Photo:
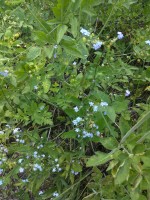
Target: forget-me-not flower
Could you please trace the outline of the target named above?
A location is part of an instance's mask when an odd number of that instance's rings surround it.
[[[150,45],[150,40],[148,40],[144,42],[147,44]]]
[[[122,32],[117,32],[117,36],[118,34],[117,38],[119,39],[123,39],[124,36]]]
[[[93,48],[94,50],[98,50],[102,45],[102,42],[98,41],[97,43],[93,44]]]
[[[125,95],[126,97],[130,96],[130,91],[128,90],[125,91]]]
[[[81,31],[82,35],[86,36],[90,36],[90,32],[85,29],[81,28],[80,33]]]

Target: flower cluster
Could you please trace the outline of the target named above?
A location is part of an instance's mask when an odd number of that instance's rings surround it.
[[[8,70],[3,70],[5,71],[1,71],[0,74],[1,75],[5,77],[9,76],[8,75]]]
[[[83,133],[83,138],[89,137],[87,138],[93,138],[93,133],[88,132],[84,130],[82,133]]]
[[[79,125],[77,124],[80,123],[83,119],[81,117],[77,117],[74,121],[73,119],[73,124],[75,125]]]
[[[58,159],[56,157],[55,162],[57,163],[54,168],[53,167],[52,172],[58,172],[62,171],[62,167],[61,169],[60,166],[57,162],[58,162]]]
[[[71,170],[71,173],[75,175],[78,175],[79,173],[80,172],[76,172],[73,170]]]
[[[101,48],[102,44],[103,43],[99,41],[97,42],[94,44],[93,45],[93,49],[95,50],[99,50],[97,49]]]
[[[42,169],[41,165],[37,164],[32,165],[34,166],[33,169],[35,171],[40,170],[38,171],[42,171]]]

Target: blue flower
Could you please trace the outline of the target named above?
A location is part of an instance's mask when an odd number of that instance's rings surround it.
[[[38,88],[39,87],[35,85],[34,88],[34,90],[37,90]]]
[[[23,173],[24,172],[24,168],[20,167],[19,170],[20,173]]]
[[[117,36],[118,34],[117,38],[119,39],[123,39],[124,35],[123,36],[122,32],[117,32]]]
[[[82,35],[86,36],[90,36],[90,32],[85,29],[81,28],[80,33],[81,31]]]
[[[5,77],[9,76],[8,75],[8,70],[3,70],[5,71],[0,72],[0,76],[1,75]]]
[[[58,197],[59,195],[59,193],[58,192],[54,192],[53,195],[54,197]]]
[[[74,107],[74,111],[77,112],[79,111],[79,109],[76,105],[76,107]]]
[[[150,40],[148,40],[144,42],[147,44],[150,45]]]
[[[96,112],[98,111],[98,106],[96,105],[94,106],[93,107],[93,111]]]
[[[39,195],[42,195],[43,193],[43,191],[39,191]]]
[[[101,102],[100,104],[102,107],[107,106],[108,106],[108,103],[106,102]]]
[[[93,44],[93,48],[94,50],[98,50],[102,45],[102,42],[98,41],[97,43]]]
[[[0,185],[4,184],[3,183],[3,180],[0,179]]]
[[[89,102],[89,104],[91,107],[95,105],[94,104],[93,102]]]
[[[125,91],[125,95],[126,97],[130,96],[130,91],[128,90]]]

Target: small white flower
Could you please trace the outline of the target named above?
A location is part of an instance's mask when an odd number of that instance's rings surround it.
[[[58,192],[54,192],[53,195],[54,197],[58,197],[59,196]]]
[[[100,132],[98,130],[96,133],[97,136],[100,136]]]
[[[76,127],[75,132],[79,132],[80,130],[81,129],[77,128]]]
[[[29,182],[28,179],[24,179],[21,181],[25,183]]]
[[[4,133],[4,131],[0,131],[0,135],[3,135]]]
[[[77,112],[79,111],[79,109],[76,105],[76,107],[74,107],[74,111]]]
[[[0,161],[0,165],[4,164],[2,163],[4,162]]]
[[[90,32],[85,29],[81,28],[80,33],[81,31],[82,35],[86,36],[90,36]]]
[[[58,168],[59,173],[61,170],[62,172],[62,168]]]
[[[44,106],[42,106],[38,109],[43,110],[44,108]]]
[[[106,102],[101,102],[100,104],[102,107],[107,106],[108,106],[108,103]]]
[[[77,117],[76,120],[77,122],[81,122],[82,120],[82,118],[81,117]]]
[[[3,180],[0,179],[0,185],[4,184],[3,183]]]
[[[35,85],[34,88],[34,90],[37,90],[38,88],[39,87]]]
[[[20,173],[23,173],[24,172],[24,168],[20,167],[19,170]]]
[[[25,142],[25,141],[21,139],[19,142],[22,144],[26,143]]]
[[[96,105],[94,106],[93,107],[93,111],[96,112],[98,111],[98,106]]]
[[[53,167],[52,172],[56,172],[56,168],[54,168]]]
[[[91,107],[95,105],[94,104],[93,102],[89,102],[89,104]]]
[[[93,44],[93,48],[94,50],[98,50],[102,45],[102,42],[98,41],[97,43]]]
[[[58,159],[56,157],[55,162],[58,162]]]
[[[58,45],[54,45],[54,49],[57,49],[58,47]]]
[[[118,37],[117,35],[118,40],[119,39],[121,39],[125,36],[121,33],[123,32],[117,32]]]
[[[150,40],[148,40],[144,42],[147,44],[150,45]]]
[[[130,96],[130,91],[128,90],[125,91],[125,95],[126,97]]]
[[[8,128],[10,128],[10,125],[6,124],[5,126]]]
[[[18,163],[21,163],[23,160],[24,159],[20,159],[19,158]]]
[[[74,66],[78,63],[74,61],[72,64],[73,64]]]
[[[42,195],[44,192],[43,191],[39,191],[39,195]]]
[[[0,176],[3,172],[3,169],[0,169]]]
[[[21,132],[20,128],[16,128],[13,130],[13,134],[15,134],[19,132]]]

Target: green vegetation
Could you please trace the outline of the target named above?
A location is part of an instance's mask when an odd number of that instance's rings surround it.
[[[11,197],[27,200],[33,199],[38,200],[54,199],[59,200],[150,200],[150,100],[149,96],[150,88],[150,0],[0,0],[0,122],[0,188],[4,199]]]

